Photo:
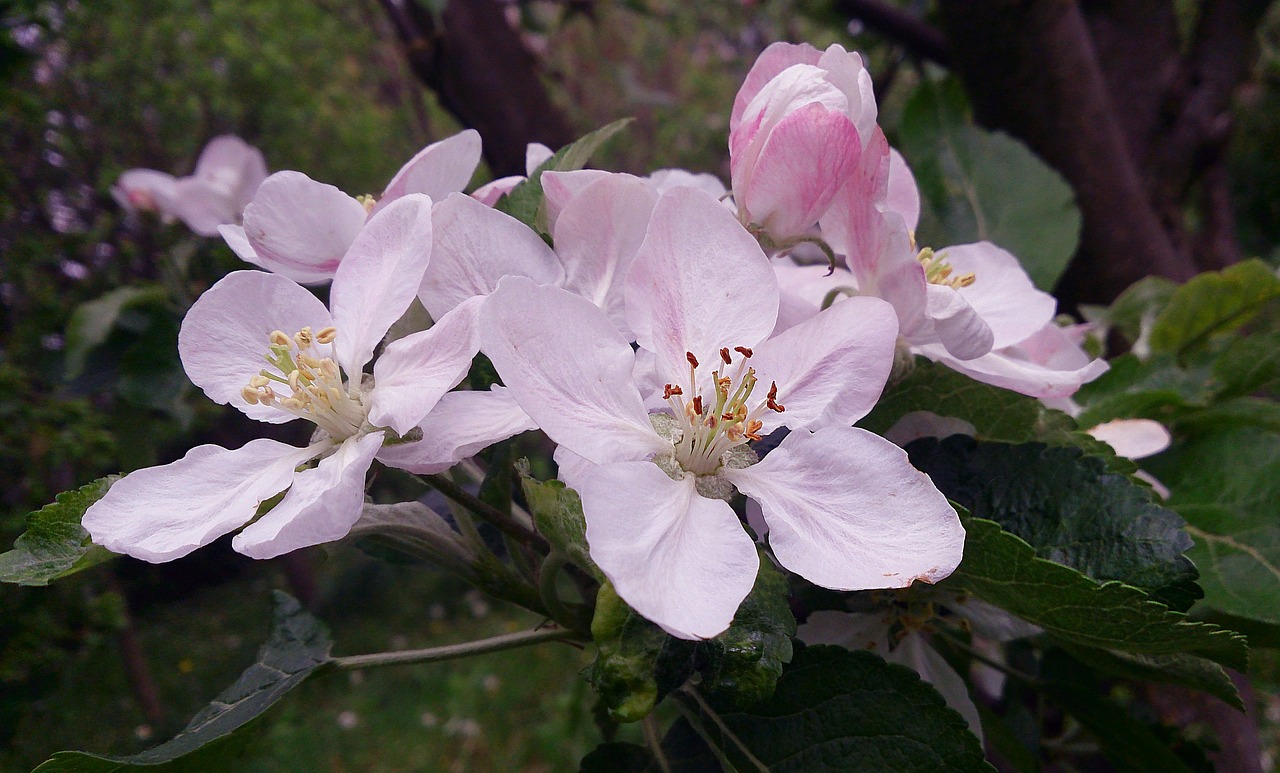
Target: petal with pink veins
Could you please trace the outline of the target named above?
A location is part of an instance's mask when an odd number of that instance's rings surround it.
[[[258,271],[245,270],[230,273],[200,296],[184,318],[179,335],[179,354],[188,377],[216,403],[232,405],[254,419],[271,423],[281,423],[293,420],[293,416],[274,407],[247,403],[241,393],[251,378],[263,370],[272,332],[278,330],[290,336],[307,326],[318,331],[333,324],[328,309],[310,292],[284,276]],[[326,345],[318,345],[323,352],[329,351]]]
[[[212,445],[199,445],[174,463],[135,471],[116,482],[103,498],[89,507],[81,522],[96,543],[112,551],[157,564],[181,557],[250,521],[260,503],[289,487],[294,477],[294,468],[316,454],[317,449],[301,449],[268,439],[255,439],[235,451]]]
[[[769,526],[769,543],[782,566],[821,586],[841,591],[907,587],[916,580],[932,584],[948,576],[961,561],[965,533],[955,511],[926,475],[911,466],[904,451],[876,435],[856,428],[832,426],[813,433],[795,429],[758,464],[742,469],[725,468],[722,472],[741,492],[760,503]]]
[[[769,335],[776,322],[779,299],[777,280],[769,261],[754,238],[714,198],[695,188],[676,188],[663,194],[655,207],[647,235],[626,276],[624,290],[627,322],[640,346],[658,355],[658,367],[668,381],[679,383],[687,382],[687,351],[706,364],[716,360],[721,347],[753,347]]]
[[[481,346],[518,403],[554,441],[597,463],[643,459],[671,446],[653,430],[633,376],[635,357],[628,340],[609,322],[603,311],[587,300],[559,288],[536,285],[526,277],[508,277],[485,302],[480,319]]]
[[[445,394],[420,425],[422,439],[418,441],[384,446],[376,458],[384,464],[418,474],[433,474],[445,471],[491,445],[537,427],[504,387],[495,386],[487,391],[456,391]]]
[[[322,459],[316,467],[295,474],[291,489],[277,505],[234,537],[231,545],[239,552],[257,559],[271,558],[303,548],[334,541],[344,537],[358,519],[363,509],[365,478],[374,456],[383,443],[383,432],[348,438],[332,454]]]
[[[468,185],[481,157],[482,148],[480,134],[473,129],[468,129],[429,145],[419,152],[399,170],[389,183],[373,211],[376,213],[397,199],[409,194],[425,194],[434,201],[444,200],[450,193],[460,192]]]
[[[973,273],[974,283],[957,291],[990,327],[993,334],[992,348],[1000,349],[1026,339],[1051,322],[1056,312],[1057,303],[1053,296],[1036,288],[1015,256],[988,241],[948,247],[939,252],[939,258],[953,268],[953,276]]]
[[[477,297],[464,302],[444,316],[430,328],[399,339],[389,344],[374,365],[374,388],[369,395],[368,421],[375,426],[387,426],[402,436],[420,423],[437,404],[441,397],[464,379],[479,348],[477,321],[482,298]]]
[[[434,243],[432,258],[422,281],[419,296],[431,316],[437,319],[466,299],[492,293],[502,278],[509,275],[525,276],[540,284],[557,284],[564,279],[560,261],[538,234],[515,218],[486,206],[464,194],[453,194],[436,204],[433,213]]]
[[[336,271],[330,297],[330,309],[338,331],[334,346],[339,363],[351,378],[358,378],[377,345],[414,300],[432,254],[432,200],[423,194],[409,194],[398,199],[373,216],[356,238]]]
[[[299,172],[283,171],[272,175],[262,182],[253,200],[244,210],[243,223],[246,235],[258,259],[258,265],[301,282],[317,282],[316,277],[332,277],[339,263],[365,224],[366,212],[360,202],[333,186],[317,182]]]
[[[755,545],[726,501],[698,496],[692,477],[676,482],[650,462],[627,462],[595,466],[582,476],[581,496],[591,557],[610,580],[619,596],[640,614],[673,635],[685,639],[712,638],[728,628],[740,604],[753,587],[760,564]]]
[[[793,65],[800,64],[816,65],[823,53],[809,44],[794,44],[782,42],[775,42],[766,48],[758,57],[746,76],[735,98],[730,117],[730,131],[736,130],[749,104],[766,84],[779,74]]]
[[[899,213],[904,219],[909,229],[914,232],[918,225],[921,205],[920,194],[913,175],[903,156],[896,149],[890,148],[886,200],[887,209]]]

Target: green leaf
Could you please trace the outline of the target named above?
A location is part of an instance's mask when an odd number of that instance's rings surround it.
[[[120,476],[107,476],[77,489],[59,494],[54,502],[27,516],[26,531],[15,540],[14,549],[0,555],[0,581],[22,585],[43,586],[54,580],[80,571],[116,557],[114,553],[92,543],[89,533],[81,526],[81,519],[90,505],[102,498]]]
[[[705,705],[685,705],[690,714],[738,771],[757,771],[738,743],[745,744],[751,755],[773,773],[871,772],[936,771],[992,771],[983,758],[982,749],[961,716],[948,707],[938,692],[909,668],[889,663],[869,652],[819,645],[801,649],[779,680],[773,697],[745,711],[712,716]],[[720,770],[714,754],[687,719],[675,724],[663,742],[674,771],[684,772]]]
[[[1085,316],[1088,322],[1118,329],[1131,342],[1138,342],[1144,329],[1151,325],[1159,311],[1165,307],[1179,285],[1168,279],[1154,276],[1140,280],[1129,287],[1107,308],[1089,307]]]
[[[1193,435],[1210,434],[1227,430],[1252,427],[1280,433],[1280,403],[1263,399],[1247,397],[1230,398],[1205,409],[1185,411],[1169,421],[1176,435]]]
[[[903,113],[900,134],[903,152],[912,162],[923,195],[937,219],[934,230],[922,219],[921,228],[936,248],[982,240],[990,241],[1016,255],[1038,288],[1050,290],[1066,267],[1078,243],[1081,219],[1071,187],[1023,144],[1003,133],[986,131],[970,122],[962,88],[957,80],[951,79],[942,82],[926,81],[911,95]]]
[[[1222,397],[1243,396],[1266,390],[1274,391],[1280,384],[1280,336],[1273,333],[1266,335],[1257,334],[1233,339],[1226,348],[1213,362],[1212,375],[1219,385],[1218,395]]]
[[[585,523],[579,494],[559,480],[539,481],[522,472],[521,485],[536,528],[556,550],[561,551],[568,559],[600,580],[605,578],[590,557],[585,534]]]
[[[623,742],[602,743],[583,758],[578,773],[658,773],[660,769],[655,759],[647,748],[635,744]]]
[[[1188,521],[1188,531],[1197,544],[1188,554],[1199,565],[1206,604],[1229,614],[1280,625],[1280,487],[1280,434],[1251,428],[1220,431],[1178,443],[1166,453],[1149,461],[1151,472],[1172,489],[1168,504]]]
[[[1157,317],[1151,330],[1150,345],[1153,352],[1167,352],[1182,357],[1207,343],[1212,336],[1232,332],[1247,324],[1264,305],[1280,296],[1280,280],[1263,261],[1255,259],[1233,265],[1220,272],[1204,273],[1193,278],[1173,293],[1168,304]]]
[[[327,629],[294,599],[276,590],[273,626],[268,641],[259,651],[257,662],[244,671],[237,681],[194,717],[184,730],[164,744],[129,757],[108,757],[78,752],[58,752],[33,773],[113,773],[132,770],[201,771],[222,769],[228,762],[226,752],[235,746],[233,735],[257,718],[285,694],[330,662],[329,654],[332,644]]]
[[[531,176],[495,202],[495,208],[517,219],[542,233],[546,232],[546,221],[544,199],[541,176],[544,171],[572,171],[582,169],[598,149],[635,119],[626,118],[618,120],[587,134],[561,149],[537,168]]]
[[[1191,769],[1169,748],[1169,744],[1144,724],[1134,719],[1120,707],[1090,690],[1063,684],[1055,684],[1045,689],[1048,698],[1067,711],[1097,738],[1104,755],[1124,771],[1159,771],[1163,773],[1191,773]]]
[[[859,426],[882,435],[908,413],[924,410],[940,415],[962,419],[973,425],[980,439],[1025,442],[1044,439],[1049,436],[1061,437],[1075,430],[1074,422],[1066,414],[1046,408],[1040,401],[1021,394],[978,382],[943,365],[917,358],[914,368],[906,378],[890,386],[870,414],[859,422]]]
[[[1209,624],[1190,621],[1185,614],[1175,612],[1153,600],[1137,588],[1115,581],[1100,583],[1071,568],[1037,557],[1033,548],[1022,538],[1001,529],[997,522],[963,516],[966,533],[965,556],[959,568],[945,583],[955,589],[963,589],[1036,625],[1065,643],[1148,655],[1197,654],[1237,670],[1246,670],[1248,657],[1246,640],[1237,633]]]
[[[167,294],[162,285],[148,285],[119,287],[94,300],[82,304],[75,309],[68,322],[65,337],[65,376],[68,380],[76,378],[83,373],[86,360],[90,351],[104,342],[115,326],[122,312],[128,308],[166,302]]]
[[[1118,418],[1148,418],[1160,421],[1168,421],[1184,409],[1206,405],[1211,398],[1207,372],[1183,370],[1170,356],[1156,356],[1144,361],[1130,353],[1111,360],[1109,370],[1093,382],[1083,385],[1073,398],[1085,407],[1077,419],[1082,426],[1091,426]]]
[[[792,653],[792,640],[797,626],[787,601],[787,580],[763,555],[755,585],[738,609],[730,628],[713,639],[694,642],[672,637],[630,609],[607,582],[601,587],[591,631],[599,652],[589,675],[610,715],[621,721],[634,721],[645,717],[657,702],[696,672],[701,675],[702,690],[723,707],[738,707],[768,698]]]
[[[1018,535],[1034,548],[1037,556],[1075,569],[1096,580],[1116,580],[1144,589],[1171,606],[1184,610],[1202,595],[1195,583],[1196,567],[1182,554],[1192,546],[1180,516],[1152,501],[1152,492],[1123,476],[1107,472],[1102,460],[1084,455],[1078,448],[1048,447],[1039,443],[1017,445],[978,441],[959,434],[941,441],[929,437],[907,444],[912,465],[929,474],[935,486],[949,498],[969,510],[974,517],[998,522],[1005,531]]]
[[[1133,680],[1176,685],[1205,692],[1219,698],[1233,707],[1243,711],[1244,705],[1234,684],[1221,666],[1204,658],[1183,653],[1167,655],[1147,655],[1066,645],[1065,649],[1079,661],[1099,671]]]

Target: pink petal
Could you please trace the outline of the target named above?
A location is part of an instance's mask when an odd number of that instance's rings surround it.
[[[258,258],[247,238],[242,226],[225,224],[218,227],[218,232],[233,252],[242,260],[256,265]]]
[[[339,362],[349,376],[357,378],[390,327],[401,316],[414,300],[432,254],[432,201],[423,194],[409,194],[396,200],[372,217],[356,238],[336,271],[330,297],[330,307],[338,333],[334,346]]]
[[[772,261],[780,290],[780,305],[775,335],[808,319],[817,314],[830,294],[841,290],[856,291],[856,284],[852,273],[840,266],[830,273],[826,265],[799,265],[787,258],[776,258]],[[846,295],[838,294],[832,300],[838,300]]]
[[[735,98],[730,117],[730,131],[737,128],[748,105],[766,84],[783,71],[795,64],[803,64],[816,65],[823,54],[810,44],[793,44],[782,42],[775,42],[766,48],[759,56],[746,76]]]
[[[719,199],[725,196],[727,190],[719,178],[709,173],[694,173],[680,168],[669,168],[656,170],[648,175],[648,180],[659,194],[676,187],[691,187],[700,189]]]
[[[502,196],[511,192],[516,186],[525,181],[526,177],[517,175],[500,178],[480,186],[471,193],[471,197],[491,208]]]
[[[911,411],[904,415],[888,430],[884,434],[885,439],[900,447],[902,447],[915,440],[928,437],[945,438],[955,434],[961,434],[973,437],[977,436],[977,430],[971,423],[955,417],[943,416],[927,411]]]
[[[282,423],[295,419],[292,415],[270,406],[248,404],[240,394],[248,381],[265,367],[264,357],[269,354],[270,334],[277,329],[290,336],[307,326],[318,331],[332,324],[329,312],[311,293],[283,276],[257,271],[237,271],[229,274],[200,296],[184,318],[179,335],[179,353],[188,377],[216,403],[232,405],[254,419],[271,423]]]
[[[112,188],[112,195],[120,205],[129,210],[152,210],[167,212],[174,196],[175,177],[159,171],[149,169],[135,168],[122,173],[116,186]]]
[[[444,316],[429,329],[409,335],[389,344],[374,365],[374,388],[369,397],[369,421],[375,426],[388,426],[401,436],[420,423],[436,405],[442,396],[464,379],[479,348],[477,323],[481,299],[475,298],[464,302]]]
[[[829,208],[834,197],[858,164],[861,148],[856,127],[846,116],[817,103],[813,103],[792,112],[772,129],[761,150],[745,188],[739,186],[739,177],[734,178],[735,201],[748,213],[749,221],[763,226],[777,239],[804,235]]]
[[[298,172],[287,171],[275,173],[262,182],[253,200],[244,210],[243,223],[247,237],[259,259],[257,264],[301,282],[311,283],[332,277],[341,259],[365,224],[367,212],[359,202],[333,186],[317,182]]]
[[[133,472],[116,482],[103,498],[89,507],[81,521],[96,543],[110,550],[154,563],[177,559],[250,521],[260,503],[290,486],[295,467],[315,455],[315,449],[299,449],[270,439],[257,439],[234,451],[211,445],[196,446],[177,462]]]
[[[383,440],[382,432],[347,439],[329,456],[322,459],[316,467],[304,470],[294,476],[292,487],[282,500],[265,515],[236,535],[232,543],[235,550],[254,558],[263,559],[275,557],[302,548],[338,540],[345,536],[358,519],[363,508],[365,476]]]
[[[844,93],[847,103],[846,114],[856,124],[859,134],[864,140],[877,130],[877,108],[871,76],[858,53],[846,51],[840,44],[832,44],[822,54],[816,65],[826,71],[826,79]]]
[[[173,199],[168,208],[168,213],[181,219],[192,231],[201,236],[217,236],[219,225],[233,223],[238,219],[239,212],[234,209],[227,193],[215,187],[206,181],[193,177],[183,177],[175,183],[172,191]]]
[[[770,334],[778,317],[779,291],[773,269],[755,239],[712,196],[692,188],[676,188],[663,194],[655,207],[647,235],[627,274],[624,291],[627,321],[641,347],[658,354],[660,368],[668,380],[687,381],[686,352],[692,352],[700,362],[713,363],[721,347],[753,347]]]
[[[887,226],[883,219],[882,206],[887,202],[890,167],[889,147],[882,131],[875,130],[869,138],[864,137],[862,151],[857,165],[846,184],[833,199],[830,207],[820,219],[822,236],[836,253],[845,255],[851,270],[861,277],[878,273],[876,267],[878,257],[884,250],[883,243],[898,227],[890,220]],[[859,269],[856,262],[865,268]]]
[[[598,179],[566,205],[554,227],[554,242],[565,271],[564,288],[586,298],[605,310],[613,323],[621,329],[625,328],[625,315],[623,307],[623,279],[645,236],[658,195],[648,183],[630,175],[617,174]]]
[[[841,590],[906,587],[917,580],[931,584],[948,576],[961,561],[965,534],[957,515],[926,475],[911,467],[904,451],[872,433],[849,427],[828,427],[813,433],[795,429],[757,465],[742,469],[725,469],[723,474],[747,496],[759,502],[769,526],[769,544],[782,565],[820,586]]]
[[[491,445],[537,427],[504,387],[494,386],[488,391],[456,391],[445,394],[420,425],[423,437],[420,441],[383,446],[377,458],[384,464],[418,474],[433,474],[442,472]]]
[[[646,458],[669,447],[652,428],[632,374],[635,358],[629,343],[608,320],[603,311],[585,299],[558,288],[536,285],[525,277],[510,277],[486,301],[479,320],[482,347],[520,406],[556,442],[597,463]]]
[[[896,149],[890,148],[886,198],[887,208],[900,214],[904,219],[909,229],[914,232],[918,225],[921,204],[919,192],[913,175],[903,156]]]
[[[424,194],[436,201],[442,200],[450,194],[464,190],[469,183],[481,156],[481,136],[473,129],[467,129],[453,136],[429,145],[417,154],[399,170],[388,185],[373,211],[377,212],[395,200],[409,194]]]
[[[990,327],[994,336],[992,348],[1000,349],[1026,339],[1051,322],[1056,312],[1056,300],[1049,294],[1036,288],[1015,256],[989,242],[948,247],[940,251],[939,258],[953,267],[953,275],[974,274],[976,280],[971,285],[957,291]]]
[[[541,284],[557,284],[564,279],[560,261],[539,235],[517,220],[462,194],[454,194],[435,205],[432,218],[435,235],[432,259],[422,281],[419,295],[431,316],[437,319],[466,299],[491,293],[496,289],[499,280],[508,275],[526,276]]]
[[[625,462],[597,466],[586,472],[580,491],[591,556],[614,586],[619,596],[639,613],[673,635],[685,639],[711,638],[725,630],[753,585],[760,565],[755,546],[727,502],[698,496],[691,477],[677,483],[650,462]]]
[[[607,171],[591,169],[568,171],[545,171],[540,178],[544,193],[544,204],[548,230],[553,232],[561,212],[568,203],[582,193],[589,185],[613,174]]]
[[[527,144],[526,149],[526,175],[531,176],[536,172],[538,168],[552,157],[555,153],[549,147],[541,143],[532,142]]]
[[[265,159],[260,151],[235,135],[224,135],[213,138],[203,149],[197,164],[194,176],[212,183],[225,194],[231,208],[237,217],[253,198],[257,189],[268,175]]]
[[[930,343],[934,340],[940,341],[952,356],[962,360],[971,360],[992,350],[993,334],[985,319],[968,303],[962,294],[947,286],[928,284],[926,288],[927,309],[926,315],[932,324],[932,333],[926,338],[917,333],[906,338],[910,342]]]
[[[1039,398],[1059,398],[1072,396],[1082,384],[1095,379],[1108,369],[1106,360],[1091,358],[1068,333],[1051,323],[1029,338],[1013,346],[993,351],[981,357],[965,361],[956,360],[943,346],[935,344],[915,347],[915,351],[984,383],[990,384]]]
[[[1171,436],[1168,430],[1158,422],[1146,419],[1118,419],[1091,427],[1087,434],[1110,445],[1118,455],[1131,459],[1139,459],[1159,453],[1168,448],[1171,442]]]
[[[786,409],[779,414],[769,410],[763,418],[766,433],[780,426],[813,429],[832,424],[849,426],[867,414],[880,397],[892,367],[898,332],[897,318],[891,306],[876,298],[856,297],[837,301],[833,306],[758,346],[750,362],[757,370],[760,381],[759,389],[767,389],[772,381],[778,386],[777,399]]]

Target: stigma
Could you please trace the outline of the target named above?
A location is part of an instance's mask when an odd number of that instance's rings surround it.
[[[674,459],[684,471],[699,476],[714,475],[725,463],[726,456],[735,448],[754,440],[760,440],[764,422],[760,419],[766,411],[783,412],[786,406],[779,402],[777,382],[771,382],[763,399],[758,394],[759,383],[755,369],[748,364],[754,353],[749,347],[720,348],[716,368],[709,373],[691,352],[685,353],[689,367],[687,384],[664,384],[663,396],[675,421],[671,438],[674,446]]]
[[[264,357],[269,366],[250,378],[240,395],[251,405],[266,405],[312,422],[338,443],[360,432],[365,423],[366,411],[358,385],[348,384],[335,360],[329,356],[329,346],[336,339],[337,329],[331,326],[317,331],[305,326],[291,336],[277,329],[268,336],[268,352]]]

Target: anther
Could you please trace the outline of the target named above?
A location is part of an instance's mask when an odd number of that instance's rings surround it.
[[[293,339],[299,349],[304,350],[311,346],[313,339],[312,331],[310,327],[303,327],[299,332],[294,335]]]
[[[961,288],[971,286],[976,280],[976,275],[971,272],[959,276],[952,280],[954,284]]]
[[[260,374],[254,376],[249,379],[248,385],[255,389],[267,386],[270,382],[270,379]]]
[[[328,344],[333,342],[336,338],[337,330],[335,326],[329,326],[322,329],[315,334],[315,340],[321,344]]]
[[[695,414],[701,416],[703,413],[702,397],[700,395],[693,398],[692,403],[693,410]]]
[[[304,406],[302,401],[291,397],[282,401],[282,407],[293,410],[301,410]]]
[[[758,441],[763,438],[758,433],[763,427],[763,422],[759,420],[753,420],[748,423],[744,436],[752,440]]]
[[[726,365],[731,364],[731,359],[730,354],[728,348],[720,348],[719,353],[721,358]]]
[[[753,349],[743,346],[738,346],[733,349],[744,356],[744,357],[749,358],[753,356]]]
[[[278,330],[276,330],[271,332],[269,338],[272,344],[279,346],[290,347],[292,343],[292,339],[283,332]]]
[[[679,386],[668,383],[664,385],[664,389],[663,400],[669,399],[675,395],[682,395],[683,391]]]
[[[693,368],[697,368],[699,364],[698,361],[692,352],[686,352],[686,358],[689,363]]]
[[[250,386],[247,386],[242,389],[241,395],[244,400],[251,405],[255,405],[259,403],[258,394],[258,390]]]

